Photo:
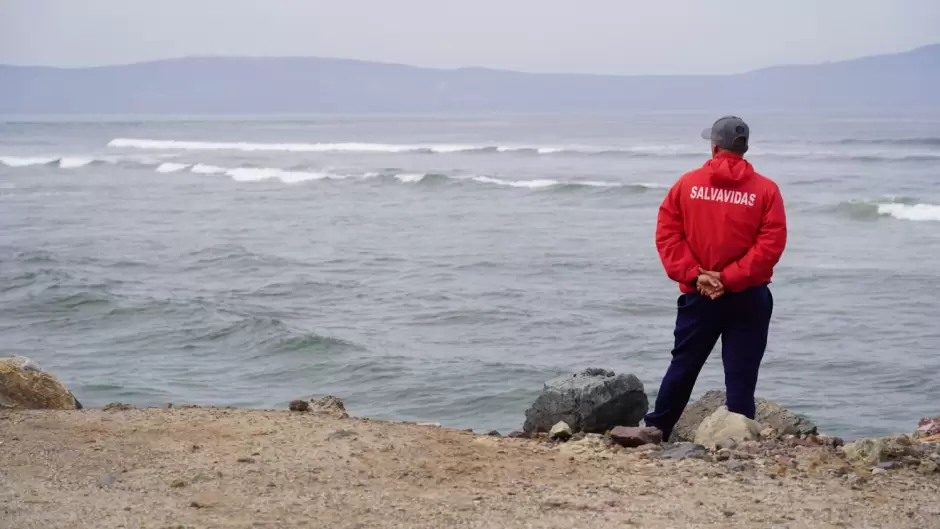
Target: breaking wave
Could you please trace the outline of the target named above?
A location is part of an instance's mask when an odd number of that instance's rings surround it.
[[[176,163],[162,163],[156,168],[156,172],[163,173],[171,173],[181,171],[189,166],[188,164]]]
[[[887,145],[910,146],[940,147],[940,137],[923,137],[919,138],[885,138],[863,139],[850,138],[841,140],[837,142],[838,144],[849,145]]]
[[[108,147],[160,150],[230,150],[250,152],[266,151],[279,152],[394,154],[409,153],[444,154],[459,153],[508,153],[541,155],[564,154],[643,156],[703,156],[708,150],[700,147],[681,145],[645,145],[630,147],[558,146],[481,145],[459,144],[394,144],[353,142],[333,143],[268,143],[191,141],[121,138],[115,138],[108,143]]]
[[[853,218],[864,220],[872,220],[884,217],[891,217],[898,220],[917,221],[927,221],[940,222],[940,205],[919,202],[912,198],[895,198],[895,199],[876,201],[850,201],[841,203],[836,210],[846,213]]]

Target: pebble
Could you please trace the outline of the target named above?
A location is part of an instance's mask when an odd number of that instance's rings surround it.
[[[731,472],[740,472],[746,470],[748,466],[746,462],[742,461],[728,461],[725,465],[726,469]]]
[[[572,437],[573,433],[571,427],[567,423],[563,421],[558,421],[551,429],[549,433],[549,438],[555,440],[566,440]]]
[[[487,433],[488,436],[497,437],[502,437],[501,433],[497,430],[493,430]]]
[[[691,443],[678,443],[670,447],[666,447],[660,452],[654,455],[657,457],[676,460],[697,459],[704,459],[708,454],[707,450],[704,446]]]
[[[103,488],[108,487],[116,483],[116,478],[111,475],[102,475],[98,480],[98,485]]]
[[[236,460],[239,463],[254,463],[255,461],[256,460],[250,457],[241,457]]]
[[[180,479],[177,479],[172,482],[170,486],[173,488],[182,488],[186,486],[187,484],[184,480]]]
[[[732,454],[731,449],[723,448],[717,451],[716,458],[717,461],[726,461],[730,459]]]

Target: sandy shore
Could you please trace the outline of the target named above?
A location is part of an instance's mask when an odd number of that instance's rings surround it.
[[[572,455],[555,445],[530,440],[497,438],[432,427],[292,412],[192,408],[166,409],[0,412],[0,528],[104,528],[385,528],[514,527],[583,529],[603,527],[696,528],[931,528],[940,527],[940,474],[927,476],[903,469],[854,480],[821,472],[778,474],[760,467],[732,473],[717,463],[652,459],[641,449]]]

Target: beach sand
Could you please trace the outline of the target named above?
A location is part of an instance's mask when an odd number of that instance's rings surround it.
[[[5,529],[102,528],[399,528],[502,527],[561,528],[641,527],[646,528],[940,528],[940,474],[923,475],[911,470],[892,471],[864,478],[808,472],[777,473],[768,467],[735,472],[717,463],[652,459],[646,450],[607,449],[599,453],[576,454],[551,443],[522,439],[499,438],[429,426],[283,411],[198,408],[59,411],[0,411],[0,527]]]

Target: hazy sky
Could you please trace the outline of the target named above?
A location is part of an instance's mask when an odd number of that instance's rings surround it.
[[[338,57],[395,62],[434,67],[482,66],[530,71],[583,72],[631,74],[666,73],[729,73],[784,63],[811,63],[906,50],[940,41],[940,0],[348,0],[0,0],[0,63],[78,66],[121,63],[191,55],[261,55]]]

